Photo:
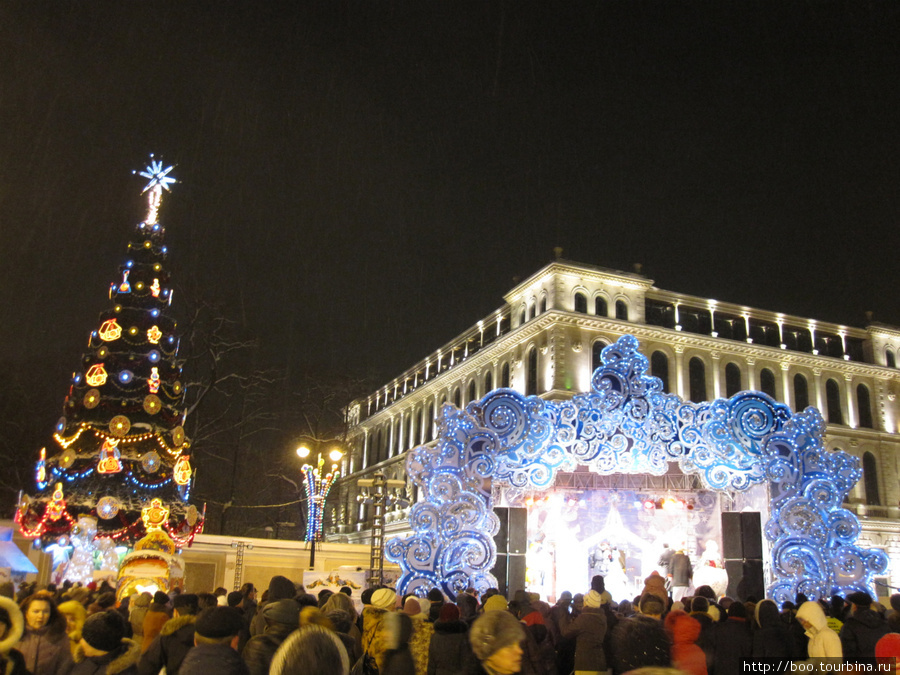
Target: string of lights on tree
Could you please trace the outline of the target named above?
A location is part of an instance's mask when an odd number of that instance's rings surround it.
[[[158,218],[162,195],[175,181],[169,168],[151,156],[149,166],[138,174],[149,180],[143,191],[148,199],[146,217],[135,228],[127,249],[127,258],[107,290],[112,306],[101,314],[89,338],[79,367],[74,373],[50,445],[41,449],[36,467],[36,493],[22,496],[15,518],[24,536],[56,543],[78,530],[79,517],[88,516],[97,519],[97,536],[130,545],[146,533],[141,514],[152,498],[169,507],[167,520],[160,525],[179,547],[189,545],[195,534],[202,530],[203,516],[188,502],[194,473],[190,463],[190,442],[184,431],[184,388],[176,323],[170,311],[173,295],[164,240],[165,230]]]
[[[446,403],[440,413],[438,442],[408,452],[407,474],[422,490],[422,499],[411,508],[409,520],[413,535],[388,541],[384,555],[402,568],[397,592],[426,594],[433,587],[453,596],[470,586],[483,591],[498,584],[491,572],[497,556],[494,538],[501,524],[492,509],[492,482],[537,492],[553,486],[557,471],[572,471],[581,464],[600,474],[631,473],[665,474],[671,461],[677,463],[683,474],[696,474],[707,489],[742,492],[758,484],[768,484],[770,504],[765,534],[770,546],[772,582],[766,593],[780,603],[802,592],[812,599],[873,589],[873,578],[887,571],[889,560],[884,551],[857,546],[860,526],[856,515],[842,507],[843,500],[861,476],[858,458],[841,451],[827,452],[824,442],[825,422],[815,407],[796,413],[763,393],[748,391],[710,402],[694,403],[663,391],[661,380],[647,374],[650,367],[634,336],[625,335],[601,352],[601,365],[593,374],[590,391],[565,402],[547,401],[506,389],[494,390],[462,410]],[[643,498],[643,509],[689,509],[691,504],[649,495]]]

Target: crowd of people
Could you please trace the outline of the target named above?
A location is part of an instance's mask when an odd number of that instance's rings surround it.
[[[10,583],[0,587],[0,675],[471,675],[665,674],[730,675],[745,672],[744,664],[756,659],[780,659],[815,663],[827,658],[900,657],[900,594],[891,597],[889,611],[864,592],[813,602],[801,596],[780,606],[768,599],[718,597],[705,585],[674,601],[663,577],[653,572],[636,598],[614,600],[606,590],[602,576],[595,576],[585,593],[563,592],[552,606],[535,594],[518,591],[509,599],[493,588],[480,595],[471,588],[451,600],[434,588],[425,596],[399,596],[388,587],[363,590],[359,613],[348,588],[311,594],[282,575],[273,577],[259,599],[252,583],[238,591],[137,593],[117,602],[114,590],[107,585],[20,586],[16,594]]]

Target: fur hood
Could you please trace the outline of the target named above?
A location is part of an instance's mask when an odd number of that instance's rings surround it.
[[[140,644],[128,638],[123,638],[122,644],[125,649],[115,656],[109,661],[105,671],[106,675],[115,675],[138,663],[141,656],[141,651]],[[77,665],[82,662],[91,657],[86,657],[80,644],[74,655],[73,659]],[[110,656],[109,655],[98,657],[93,657],[99,660],[104,660]]]
[[[8,654],[11,649],[19,642],[23,634],[24,628],[24,621],[22,613],[18,605],[12,600],[0,595],[0,607],[6,610],[10,616],[11,626],[10,630],[0,641],[0,654]]]
[[[192,615],[183,615],[168,620],[163,626],[160,632],[160,635],[165,636],[173,634],[185,626],[194,624],[196,620],[196,616]]]

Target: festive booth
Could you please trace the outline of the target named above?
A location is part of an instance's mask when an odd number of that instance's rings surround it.
[[[497,584],[491,572],[498,558],[494,538],[501,526],[494,508],[505,496],[518,491],[549,502],[544,522],[529,522],[529,526],[579,545],[575,555],[556,550],[556,566],[577,560],[579,574],[587,574],[593,550],[596,568],[621,556],[620,547],[639,552],[646,539],[635,526],[624,527],[623,514],[640,518],[640,509],[665,509],[665,498],[605,490],[606,503],[585,509],[586,513],[603,511],[603,519],[588,537],[578,531],[567,537],[566,522],[582,524],[581,501],[551,503],[557,476],[583,466],[599,476],[644,474],[663,477],[674,464],[684,476],[697,476],[702,489],[681,497],[683,511],[702,513],[707,493],[725,491],[735,497],[764,495],[766,518],[763,530],[769,553],[767,595],[781,602],[801,592],[812,598],[872,589],[873,577],[887,571],[889,557],[881,550],[858,547],[859,523],[855,515],[842,507],[844,497],[862,475],[857,457],[824,449],[825,422],[814,407],[797,413],[760,392],[745,391],[728,398],[697,404],[663,391],[661,380],[648,375],[648,364],[634,336],[626,335],[602,351],[602,365],[593,373],[591,391],[564,402],[548,401],[506,389],[495,390],[461,410],[446,403],[441,412],[438,442],[409,451],[406,470],[423,495],[410,511],[411,536],[389,540],[385,556],[402,566],[397,591],[424,593],[435,587],[453,596],[470,585],[482,591]],[[531,574],[548,566],[533,559],[542,552],[532,550]]]

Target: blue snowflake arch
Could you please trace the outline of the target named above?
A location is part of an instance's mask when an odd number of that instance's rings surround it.
[[[797,414],[761,392],[744,391],[728,398],[697,404],[663,392],[661,380],[648,374],[648,362],[633,335],[626,335],[602,351],[600,367],[593,374],[590,391],[565,402],[548,401],[506,389],[496,389],[461,410],[447,403],[441,410],[437,443],[412,449],[406,462],[409,476],[419,486],[422,498],[410,511],[411,536],[389,540],[385,556],[402,567],[398,590],[423,594],[436,587],[452,597],[469,586],[482,591],[498,584],[490,571],[498,558],[493,539],[500,525],[492,509],[491,481],[537,491],[553,486],[557,471],[570,471],[581,464],[600,474],[633,473],[665,474],[669,462],[676,462],[684,473],[697,475],[708,489],[742,492],[762,482],[769,486],[770,510],[764,533],[770,545],[772,582],[766,594],[779,602],[794,598],[799,591],[814,599],[872,588],[873,577],[886,572],[889,562],[884,551],[857,547],[860,525],[855,515],[840,506],[861,473],[858,459],[841,451],[829,453],[823,444],[825,422],[814,407]]]

